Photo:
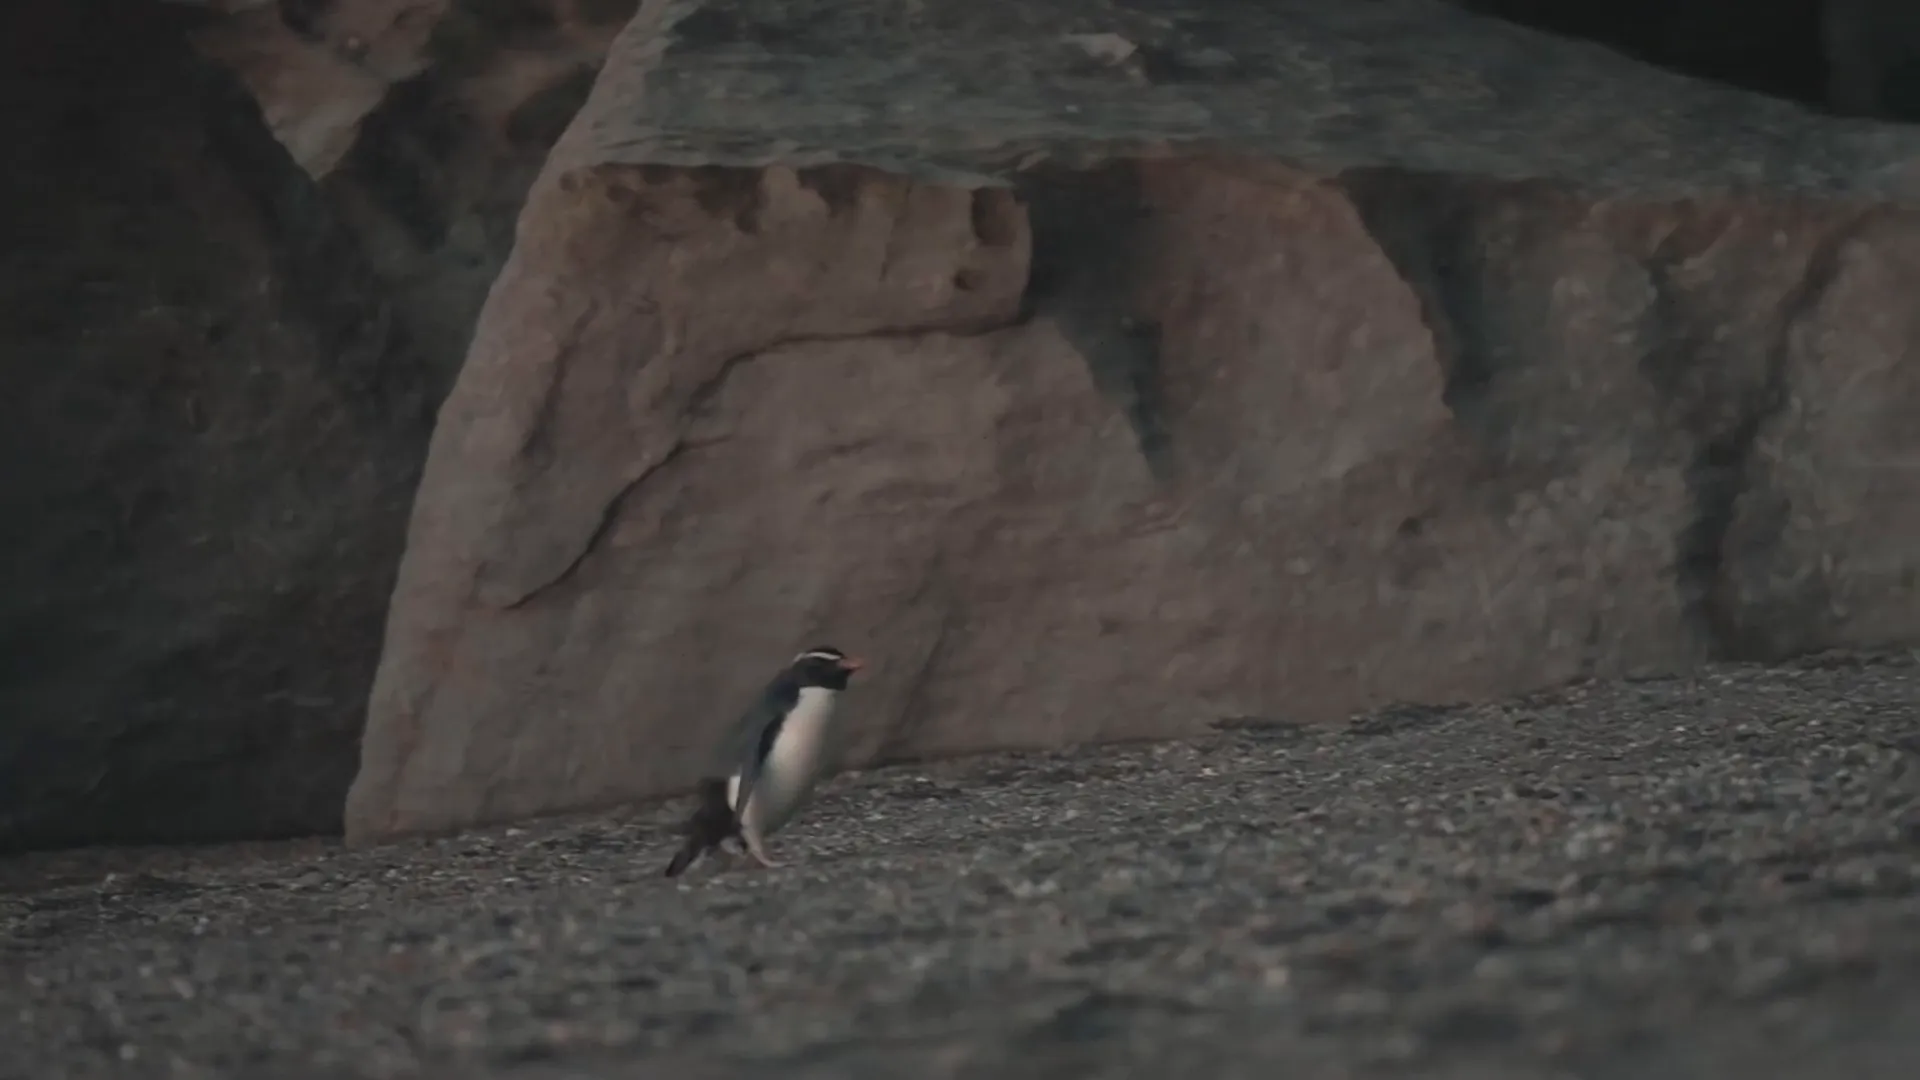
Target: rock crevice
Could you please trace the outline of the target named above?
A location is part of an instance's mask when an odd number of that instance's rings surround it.
[[[1695,519],[1683,541],[1682,582],[1693,610],[1713,639],[1719,659],[1756,661],[1781,660],[1794,651],[1753,633],[1726,578],[1727,562],[1725,548],[1736,523],[1736,511],[1749,483],[1756,479],[1756,452],[1761,432],[1780,417],[1793,398],[1789,383],[1794,335],[1802,331],[1837,280],[1841,248],[1867,234],[1879,211],[1863,211],[1840,221],[1813,244],[1800,279],[1780,302],[1778,320],[1760,381],[1732,406],[1733,417],[1721,430],[1702,440],[1689,478],[1697,504]]]

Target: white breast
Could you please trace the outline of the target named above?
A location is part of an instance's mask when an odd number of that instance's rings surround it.
[[[827,765],[827,758],[838,694],[834,690],[818,687],[801,688],[797,703],[785,719],[752,790],[747,808],[748,822],[766,837],[787,823],[804,804]],[[728,780],[728,799],[737,811],[738,774]]]

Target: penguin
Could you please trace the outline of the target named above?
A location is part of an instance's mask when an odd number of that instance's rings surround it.
[[[665,877],[677,877],[706,852],[732,840],[765,868],[779,867],[765,852],[765,839],[790,821],[807,801],[827,764],[827,748],[833,733],[838,697],[863,662],[834,647],[821,646],[802,652],[767,684],[757,701],[733,727],[718,747],[721,775],[704,777],[697,786],[695,809],[682,827],[685,842],[666,868]]]

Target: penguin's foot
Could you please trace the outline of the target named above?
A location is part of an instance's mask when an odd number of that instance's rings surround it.
[[[763,842],[759,837],[749,834],[746,838],[746,845],[748,852],[754,860],[764,867],[771,869],[779,868],[781,864],[768,856],[765,850]]]

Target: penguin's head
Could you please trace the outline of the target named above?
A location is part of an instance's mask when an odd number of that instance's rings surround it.
[[[837,648],[829,646],[810,648],[794,658],[790,670],[800,687],[819,687],[835,690],[845,689],[852,674],[863,666],[861,661],[846,654]]]

